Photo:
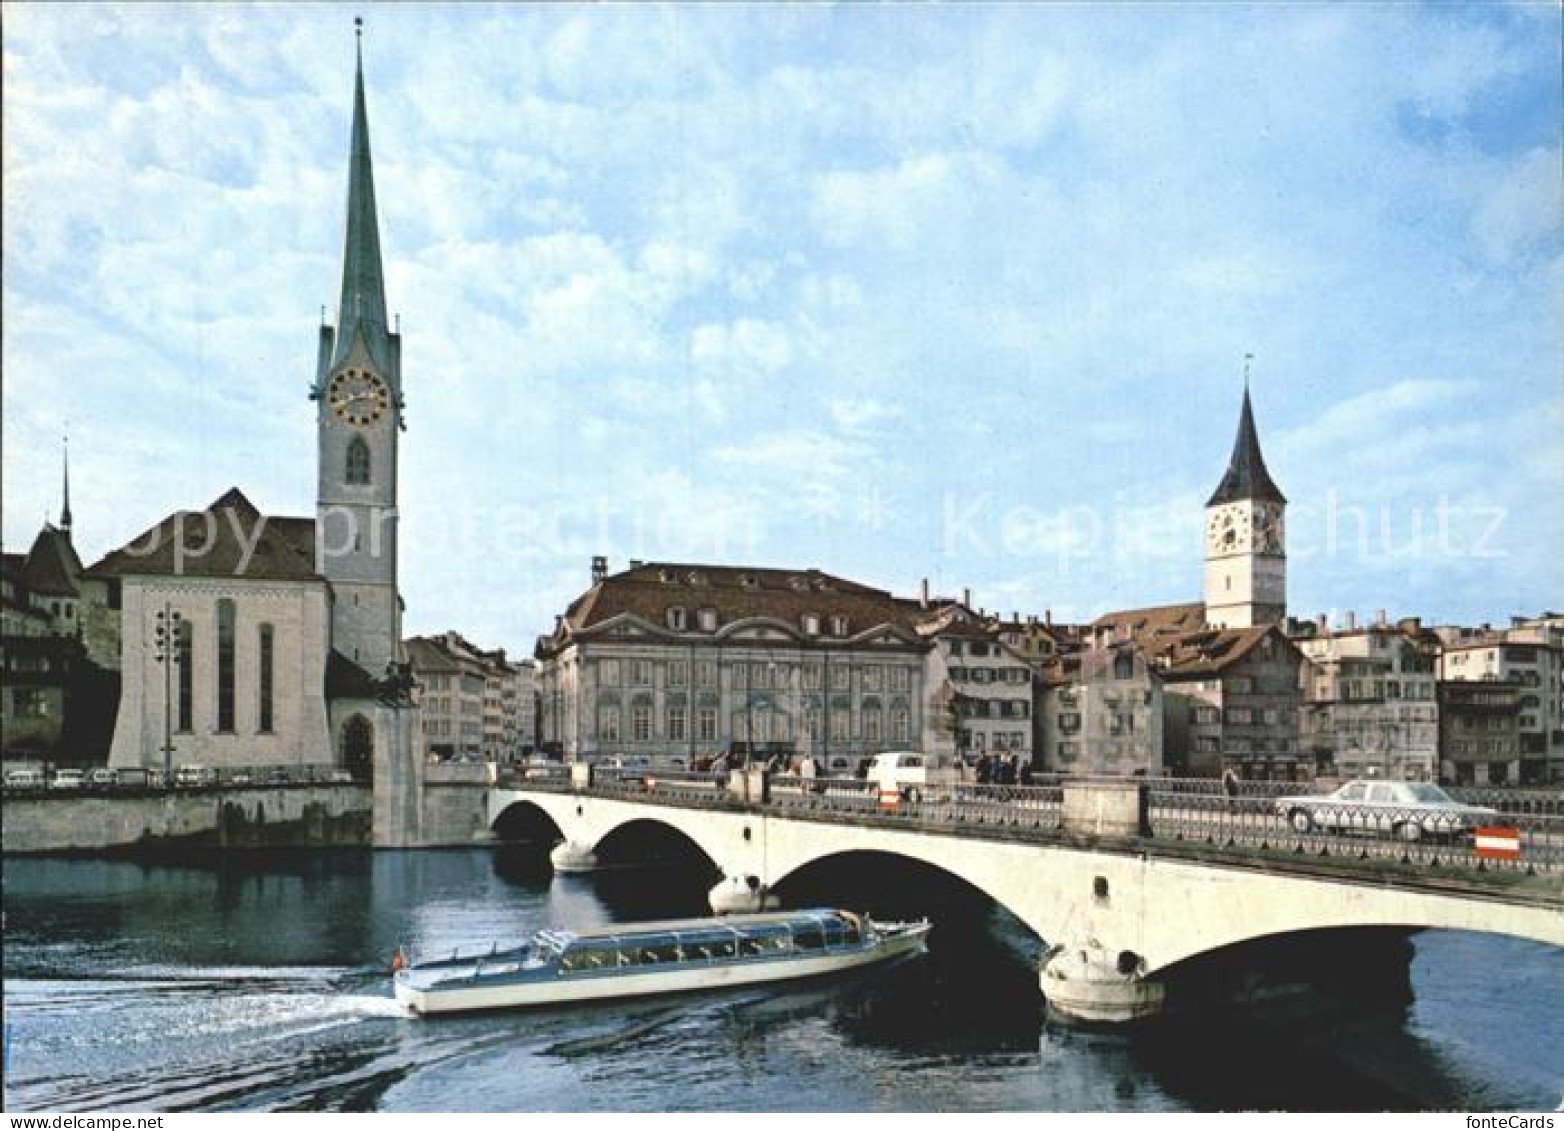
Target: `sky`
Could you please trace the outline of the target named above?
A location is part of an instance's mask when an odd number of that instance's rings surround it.
[[[401,579],[410,633],[456,628],[481,644],[523,653],[589,583],[590,557],[813,567],[913,596],[921,580],[992,611],[1087,619],[1113,609],[1200,599],[1202,513],[1234,441],[1246,363],[1266,462],[1288,500],[1289,610],[1482,622],[1564,606],[1564,211],[1561,195],[1561,12],[1552,4],[415,6],[78,5],[4,4],[3,535],[18,550],[59,510],[61,439],[68,430],[76,545],[89,563],[176,509],[200,509],[236,484],[267,514],[312,514],[315,490],[314,356],[321,313],[339,291],[357,11],[365,20],[365,71],[389,309],[401,315],[407,422],[400,453]]]

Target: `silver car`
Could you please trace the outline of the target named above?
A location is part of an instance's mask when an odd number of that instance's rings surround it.
[[[1459,803],[1434,784],[1378,780],[1357,780],[1346,783],[1330,794],[1285,796],[1275,799],[1275,809],[1299,832],[1315,831],[1387,833],[1408,841],[1424,839],[1454,839],[1468,836],[1476,827],[1496,821],[1500,817],[1496,809]]]

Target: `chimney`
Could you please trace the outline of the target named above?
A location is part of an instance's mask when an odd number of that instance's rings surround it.
[[[1051,607],[1049,608],[1045,608],[1045,613],[1044,615],[1045,619],[1044,623],[1051,628],[1053,621]]]
[[[1381,628],[1386,627],[1388,623],[1386,610],[1382,609],[1378,609],[1375,614],[1376,626]]]
[[[1355,611],[1349,610],[1345,613],[1345,629],[1353,631],[1356,627],[1356,618]]]
[[[1329,614],[1321,612],[1317,615],[1316,622],[1319,635],[1324,636],[1329,634]]]
[[[924,577],[921,582],[920,593],[920,608],[927,609],[929,605],[930,599],[929,581],[927,577]]]
[[[594,584],[602,582],[606,578],[607,572],[607,560],[606,556],[594,556],[592,559],[592,580]]]
[[[963,588],[963,599],[962,604],[970,610],[971,605],[971,591],[970,587]]]
[[[629,559],[629,567],[632,569],[639,569],[643,567],[645,563],[640,559]]]
[[[1019,611],[1013,611],[1011,620],[1015,623],[1020,623],[1021,617]]]

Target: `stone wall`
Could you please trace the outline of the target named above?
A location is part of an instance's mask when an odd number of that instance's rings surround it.
[[[368,846],[371,833],[370,790],[357,784],[276,788],[245,788],[148,794],[141,796],[8,796],[4,802],[1,844],[6,855],[72,852],[92,852],[186,846],[237,847],[299,847]]]

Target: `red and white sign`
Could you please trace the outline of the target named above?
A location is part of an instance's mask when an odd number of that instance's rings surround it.
[[[894,810],[897,806],[900,796],[900,791],[896,787],[882,785],[879,791],[879,805],[882,810]]]
[[[1478,827],[1474,833],[1474,845],[1475,853],[1479,858],[1494,859],[1519,859],[1521,854],[1519,833],[1517,829],[1502,827]]]

